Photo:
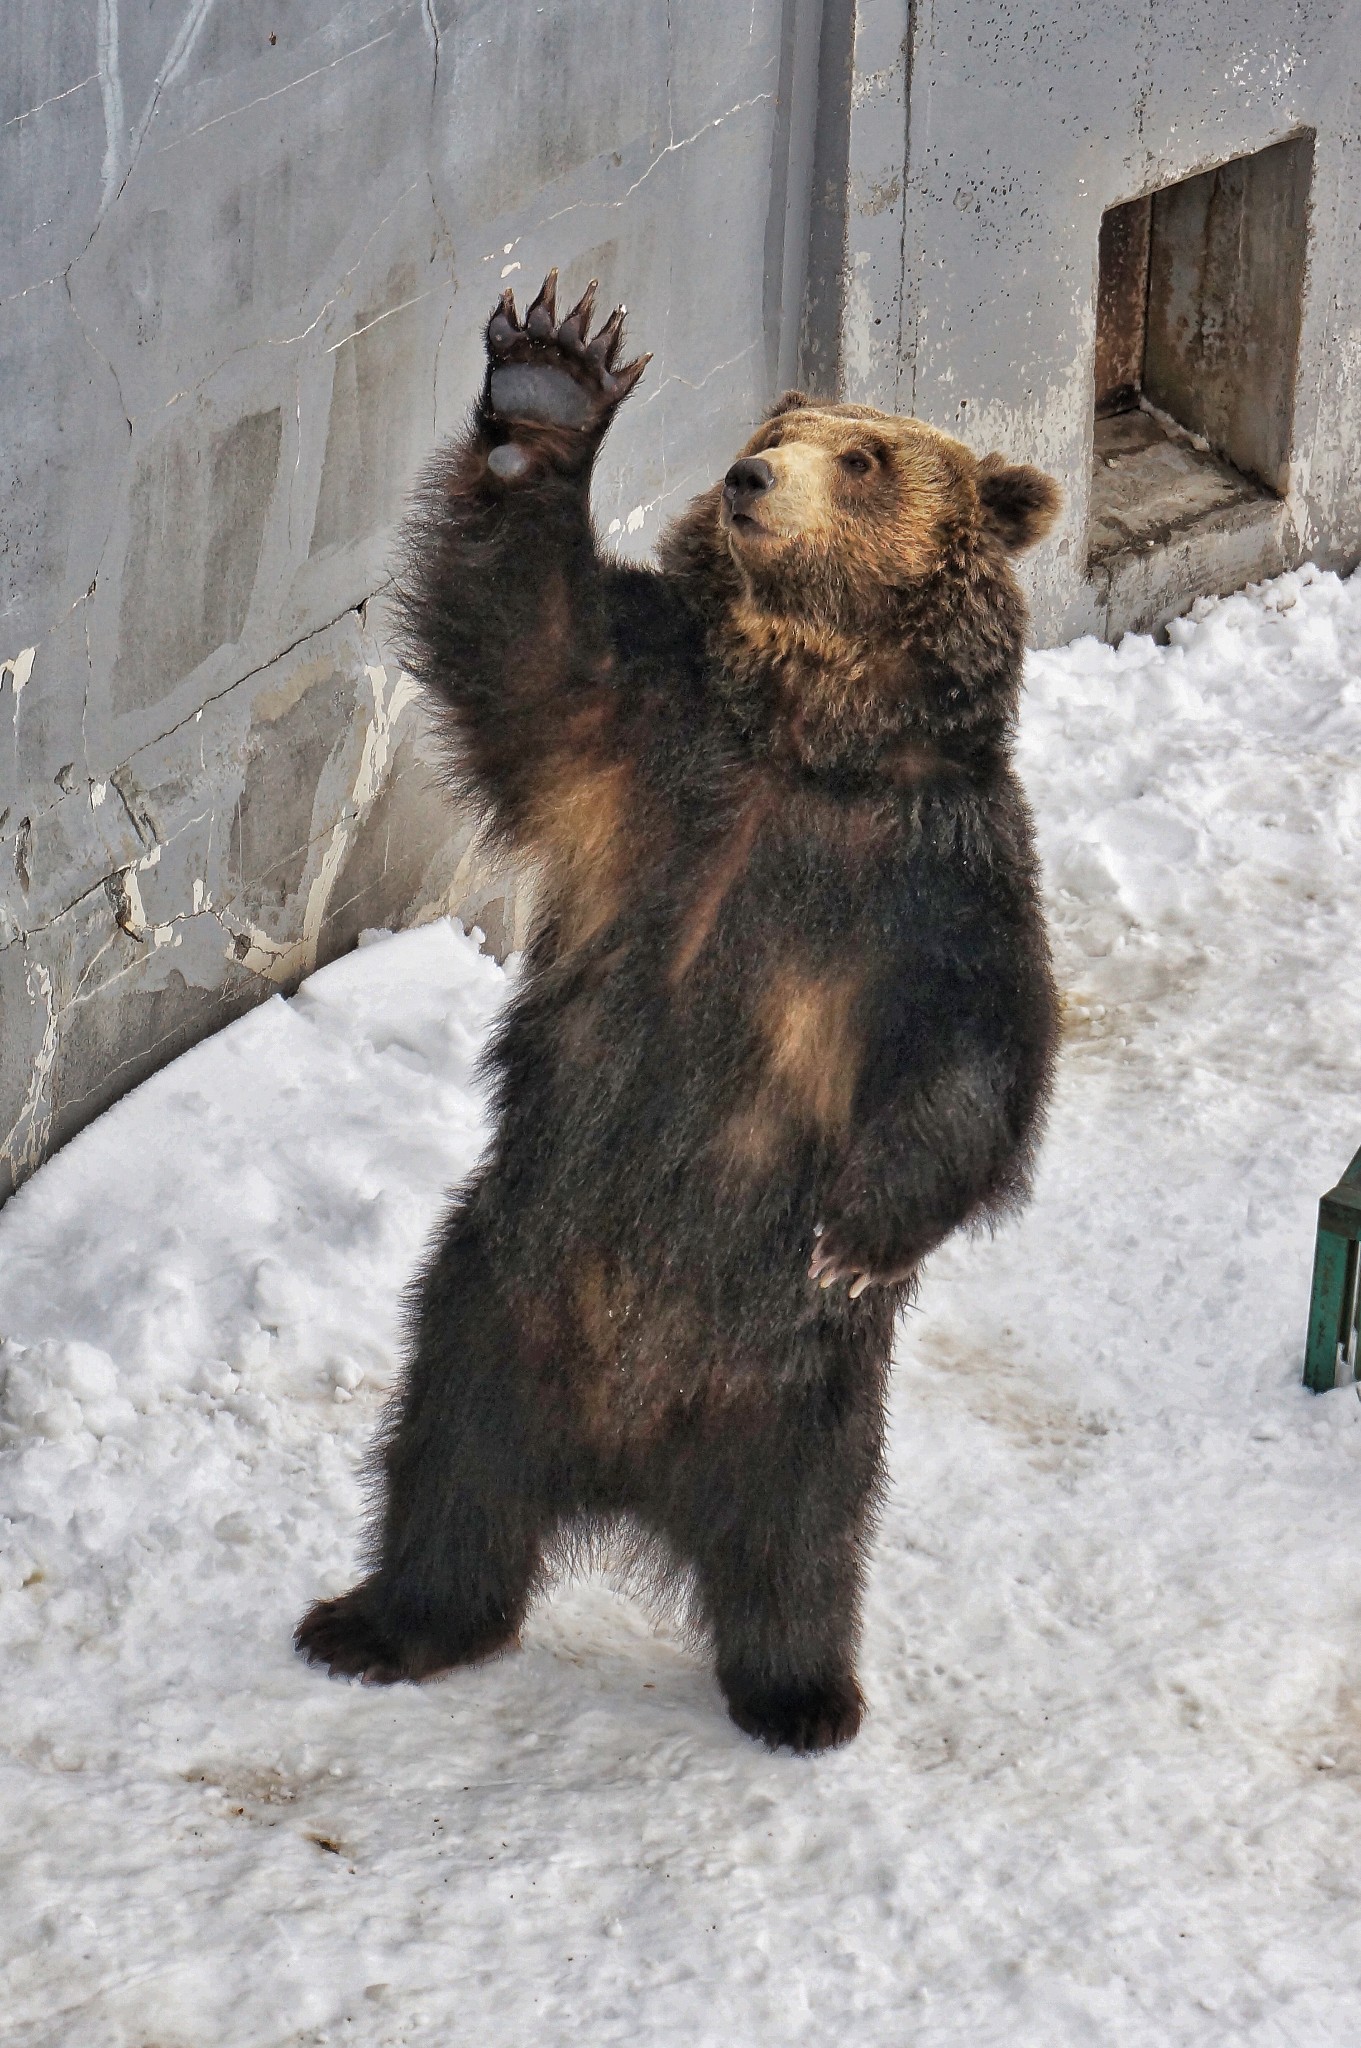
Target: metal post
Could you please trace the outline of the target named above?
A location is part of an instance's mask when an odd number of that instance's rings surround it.
[[[1359,1151],[1337,1185],[1320,1202],[1304,1373],[1304,1383],[1314,1392],[1328,1391],[1338,1384],[1340,1371],[1347,1379],[1356,1376],[1358,1319],[1361,1308],[1361,1155]]]

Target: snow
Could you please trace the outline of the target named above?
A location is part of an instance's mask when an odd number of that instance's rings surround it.
[[[184,1056],[97,1121],[0,1212],[3,1761],[0,2037],[17,2048],[263,2048],[263,2044],[738,2044],[1045,2048],[1333,2048],[1356,2036],[1361,1959],[1361,1407],[1354,1387],[1312,1398],[1299,1385],[1316,1201],[1361,1140],[1361,582],[1307,570],[1194,611],[1166,645],[1081,643],[1031,658],[1022,760],[1039,821],[1070,1030],[1036,1200],[1021,1223],[938,1256],[897,1349],[891,1492],[872,1572],[862,1668],[872,1714],[851,1748],[812,1762],[768,1754],[731,1728],[705,1663],[601,1578],[562,1588],[535,1612],[520,1655],[413,1690],[330,1683],[291,1654],[291,1627],[311,1597],[345,1587],[356,1568],[365,1451],[397,1364],[400,1296],[443,1199],[483,1142],[475,1057],[506,990],[502,970],[448,923],[368,944]]]

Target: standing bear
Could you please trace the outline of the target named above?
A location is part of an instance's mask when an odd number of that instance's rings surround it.
[[[536,918],[516,988],[489,1055],[496,1133],[453,1207],[412,1296],[410,1360],[381,1444],[381,1505],[368,1577],[305,1615],[296,1642],[311,1661],[370,1681],[419,1680],[511,1647],[555,1557],[620,1522],[689,1592],[736,1724],[774,1746],[815,1751],[853,1737],[864,1712],[855,1663],[867,1545],[882,1484],[885,1386],[894,1322],[926,1257],[955,1229],[1009,1212],[1024,1198],[1055,1056],[1056,1008],[1027,806],[1011,765],[1027,614],[1007,559],[1048,532],[1060,495],[1043,473],[971,452],[917,420],[785,394],[726,474],[670,526],[656,570],[617,563],[597,546],[589,506],[593,463],[611,419],[649,360],[621,363],[622,308],[590,339],[594,286],[559,320],[553,273],[521,322],[508,292],[488,323],[488,373],[468,430],[431,462],[409,525],[401,600],[406,660],[435,702],[454,790],[480,810],[492,839],[537,870]]]

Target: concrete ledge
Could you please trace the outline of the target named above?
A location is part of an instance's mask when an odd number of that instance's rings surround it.
[[[1203,514],[1159,544],[1150,542],[1109,555],[1089,569],[1090,586],[1100,615],[1100,636],[1113,642],[1126,632],[1153,632],[1187,610],[1196,597],[1230,591],[1297,565],[1304,555],[1288,507],[1279,500],[1263,497],[1243,501]]]

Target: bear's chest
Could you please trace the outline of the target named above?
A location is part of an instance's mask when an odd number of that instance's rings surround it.
[[[798,956],[830,962],[849,949],[866,949],[866,918],[875,916],[872,906],[900,888],[903,848],[901,821],[890,805],[871,801],[836,801],[813,792],[789,792],[774,781],[756,784],[716,827],[698,835],[681,852],[670,879],[663,973],[666,990],[680,1000],[719,981],[746,980],[752,966]]]

